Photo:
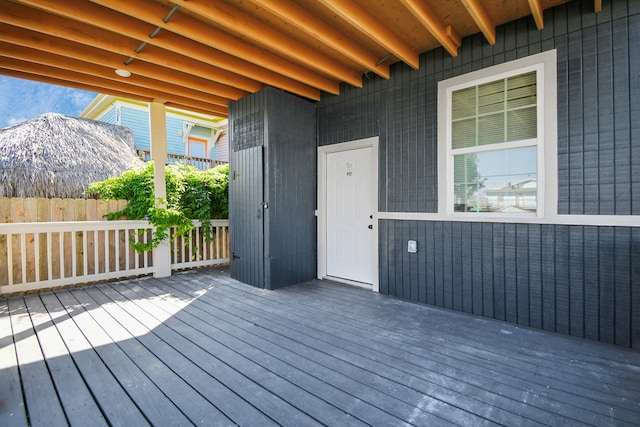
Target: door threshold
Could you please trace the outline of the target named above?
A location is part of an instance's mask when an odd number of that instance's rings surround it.
[[[340,283],[358,287],[370,290],[373,290],[373,286],[371,283],[367,283],[355,281],[338,277],[330,276],[325,276],[320,279],[324,279],[334,281]]]

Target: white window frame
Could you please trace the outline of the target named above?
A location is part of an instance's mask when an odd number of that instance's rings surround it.
[[[187,156],[192,156],[191,149],[191,142],[204,145],[204,157],[197,157],[200,158],[210,159],[209,147],[211,138],[202,137],[190,135],[187,138]]]
[[[458,76],[439,82],[438,89],[438,215],[458,220],[471,220],[502,221],[507,218],[517,218],[522,222],[557,216],[557,210],[557,56],[556,49]],[[537,93],[538,99],[537,118],[537,209],[535,214],[519,213],[454,212],[454,177],[453,156],[451,144],[451,101],[453,92],[465,88],[526,73],[534,70],[537,72]],[[500,144],[503,148],[515,148],[522,145],[520,141]]]

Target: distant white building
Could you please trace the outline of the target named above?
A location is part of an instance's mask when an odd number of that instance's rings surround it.
[[[479,197],[480,202],[480,206],[484,208],[483,210],[495,212],[509,212],[513,213],[522,212],[535,212],[537,207],[537,180],[533,178],[527,178],[514,183],[507,183],[501,187],[497,187],[486,189],[483,193],[483,197]]]

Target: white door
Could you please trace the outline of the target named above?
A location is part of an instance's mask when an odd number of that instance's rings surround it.
[[[377,274],[377,155],[373,145],[361,148],[349,149],[344,151],[330,152],[326,154],[326,275],[366,284],[373,284]]]

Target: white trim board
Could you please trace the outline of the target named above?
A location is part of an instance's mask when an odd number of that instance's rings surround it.
[[[607,226],[622,227],[640,227],[640,215],[566,215],[558,214],[552,216],[548,215],[542,218],[527,216],[518,217],[512,216],[502,216],[486,214],[481,214],[452,216],[435,213],[395,212],[378,212],[377,219],[398,220],[435,221],[450,222],[480,222],[515,223],[561,225]]]

